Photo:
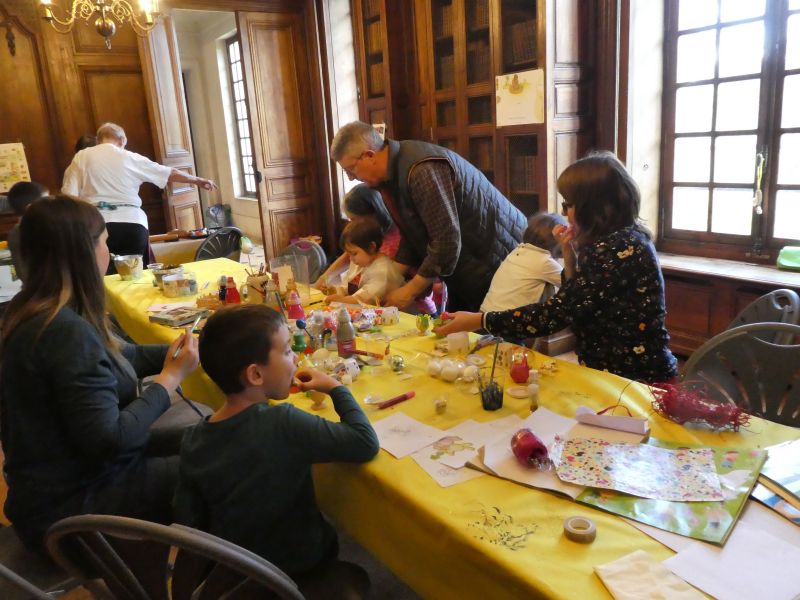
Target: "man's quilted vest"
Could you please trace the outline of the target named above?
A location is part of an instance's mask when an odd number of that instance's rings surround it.
[[[420,264],[425,256],[429,240],[424,221],[411,199],[409,187],[409,174],[415,165],[427,160],[446,160],[455,173],[454,186],[456,207],[461,234],[461,249],[458,261],[452,273],[441,273],[448,286],[451,309],[477,311],[489,287],[492,277],[502,261],[521,241],[527,222],[526,217],[501,194],[478,169],[454,152],[436,145],[418,141],[400,141],[388,140],[389,150],[388,179],[397,211],[403,222],[398,224],[405,239],[416,254]]]

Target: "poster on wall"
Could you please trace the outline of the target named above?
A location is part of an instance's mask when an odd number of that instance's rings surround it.
[[[0,193],[6,193],[16,183],[20,181],[30,181],[30,176],[23,145],[22,143],[8,143],[4,144],[0,144]]]
[[[497,127],[528,124],[539,124],[544,123],[544,73],[542,68],[514,73],[501,75],[496,77],[496,119]]]

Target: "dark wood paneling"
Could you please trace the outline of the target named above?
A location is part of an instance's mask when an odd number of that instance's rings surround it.
[[[667,310],[666,324],[671,338],[670,346],[673,352],[682,356],[688,356],[707,340],[726,329],[737,315],[753,301],[761,296],[782,286],[755,283],[704,274],[695,274],[673,269],[664,269],[665,291]]]
[[[35,35],[21,21],[10,15],[0,5],[0,23],[8,23],[2,30],[13,36],[15,51],[13,56],[4,39],[0,46],[0,78],[3,82],[3,90],[0,94],[0,143],[23,142],[32,180],[45,184],[52,191],[58,191],[61,183],[61,174],[57,164],[57,156],[50,117],[49,95],[45,83],[45,73]]]

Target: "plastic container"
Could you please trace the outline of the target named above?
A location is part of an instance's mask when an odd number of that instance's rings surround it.
[[[129,281],[138,279],[142,276],[143,270],[143,261],[141,255],[123,255],[123,256],[114,256],[114,265],[121,279]]]
[[[180,273],[182,274],[164,275],[162,279],[163,292],[165,296],[170,298],[193,295],[197,294],[198,289],[196,277],[194,273]]]
[[[155,283],[159,288],[163,290],[163,277],[170,275],[183,275],[184,271],[184,267],[181,265],[161,265],[160,268],[151,269],[154,277]],[[154,265],[148,265],[149,268]]]

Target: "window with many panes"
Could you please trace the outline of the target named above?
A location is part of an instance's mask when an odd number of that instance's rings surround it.
[[[778,249],[785,245],[797,245],[800,238],[800,0],[667,0],[665,4],[663,145],[661,183],[661,246],[662,250],[739,259],[774,261]]]
[[[237,153],[239,160],[239,167],[241,187],[239,194],[246,197],[256,197],[256,182],[251,132],[245,93],[240,45],[238,40],[235,36],[227,40],[227,53],[233,104],[233,114],[237,139]]]

